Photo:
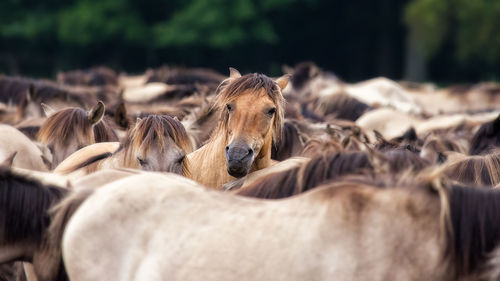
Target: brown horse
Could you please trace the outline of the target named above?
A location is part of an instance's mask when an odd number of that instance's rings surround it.
[[[38,281],[66,280],[64,268],[61,263],[60,254],[54,251],[49,238],[48,229],[50,222],[49,209],[63,198],[67,190],[58,186],[43,184],[24,175],[19,175],[0,166],[0,264],[16,261],[33,262]]]
[[[265,75],[255,73],[242,76],[237,70],[231,68],[231,75],[219,86],[215,104],[221,113],[219,123],[208,142],[202,147],[187,156],[192,166],[192,174],[191,178],[207,186],[219,189],[225,183],[233,179],[242,177],[250,172],[271,166],[271,148],[273,141],[278,141],[281,135],[284,113],[283,105],[284,99],[280,91],[285,88],[288,82],[288,76],[284,76],[274,81]]]
[[[118,141],[117,136],[108,124],[103,119],[105,108],[103,103],[100,102],[88,112],[81,108],[67,108],[54,113],[46,106],[46,112],[49,116],[46,121],[42,124],[37,136],[38,141],[46,146],[52,151],[53,157],[52,167],[56,167],[61,162],[72,153],[83,147],[97,142]]]
[[[205,189],[177,175],[133,175],[102,187],[96,191],[84,194],[87,198],[70,219],[64,232],[62,248],[64,262],[71,281],[110,280],[275,280],[422,280],[435,281],[458,280],[493,280],[498,270],[498,253],[500,245],[500,225],[493,223],[499,219],[500,191],[434,184],[418,184],[390,183],[383,188],[364,183],[346,181],[327,185],[294,197],[282,200],[262,200],[245,198]],[[82,197],[77,197],[76,206],[82,201]],[[70,200],[61,206],[73,204]]]
[[[190,140],[185,130],[180,121],[169,116],[151,115],[143,119],[139,119],[134,128],[127,132],[126,140],[123,145],[116,143],[99,143],[88,146],[79,150],[71,155],[56,168],[54,172],[65,174],[70,173],[83,168],[86,174],[105,168],[133,168],[151,171],[157,171],[170,172],[180,174],[189,175],[189,164],[184,157],[193,150]]]

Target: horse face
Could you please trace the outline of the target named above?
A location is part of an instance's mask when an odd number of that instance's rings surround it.
[[[169,172],[178,174],[182,174],[182,167],[186,154],[170,137],[165,140],[165,146],[162,151],[158,143],[152,147],[146,149],[145,145],[141,145],[137,153],[137,161],[139,166],[142,170],[153,171]]]
[[[265,143],[272,141],[272,127],[276,112],[276,107],[270,98],[262,91],[259,95],[251,94],[247,94],[236,100],[227,104],[225,110],[228,115],[227,124],[229,140],[225,150],[227,172],[232,176],[239,178],[245,176],[250,170],[255,158],[260,156],[261,150]]]

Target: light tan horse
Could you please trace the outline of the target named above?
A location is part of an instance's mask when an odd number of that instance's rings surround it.
[[[48,171],[50,167],[52,156],[48,151],[44,151],[48,153],[43,153],[40,148],[22,133],[18,130],[8,125],[4,125],[0,124],[0,163],[8,159],[6,158],[13,157],[9,159],[11,166],[19,168],[40,171]]]
[[[354,182],[334,183],[284,200],[264,200],[244,198],[206,189],[184,178],[174,175],[147,174],[127,177],[96,190],[80,206],[71,218],[64,233],[62,245],[63,259],[71,281],[112,280],[207,280],[285,280],[289,281],[300,280],[473,280],[486,269],[490,253],[500,244],[499,229],[491,222],[499,218],[495,203],[500,199],[500,191],[483,191],[471,188],[428,185],[389,186],[382,188]],[[68,199],[62,206],[72,203]]]
[[[191,142],[181,122],[175,118],[169,116],[155,115],[152,115],[138,120],[134,128],[127,132],[126,141],[122,144],[115,142],[98,143],[83,148],[72,154],[53,170],[55,173],[66,174],[73,173],[77,170],[82,170],[75,176],[85,175],[104,168],[132,168],[153,171],[161,171],[189,175],[188,163],[184,157],[193,150]]]
[[[237,70],[231,68],[231,75],[219,87],[215,104],[219,110],[220,114],[219,124],[206,144],[187,156],[191,166],[191,178],[206,186],[219,189],[225,183],[244,176],[248,173],[268,167],[272,164],[271,157],[271,148],[273,140],[277,141],[281,135],[284,112],[284,99],[281,93],[288,83],[288,76],[284,76],[274,81],[265,75],[256,73],[242,76]]]

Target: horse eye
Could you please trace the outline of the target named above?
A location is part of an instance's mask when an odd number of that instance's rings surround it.
[[[275,114],[276,110],[276,108],[271,108],[268,112],[269,115],[271,115]]]
[[[228,111],[232,111],[232,106],[229,104],[226,105],[226,106],[228,110]]]

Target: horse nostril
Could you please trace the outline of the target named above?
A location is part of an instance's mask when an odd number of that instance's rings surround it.
[[[229,150],[229,146],[225,146],[227,147],[225,149],[227,153]]]
[[[253,151],[250,147],[248,150],[248,154],[251,155],[253,154]]]

